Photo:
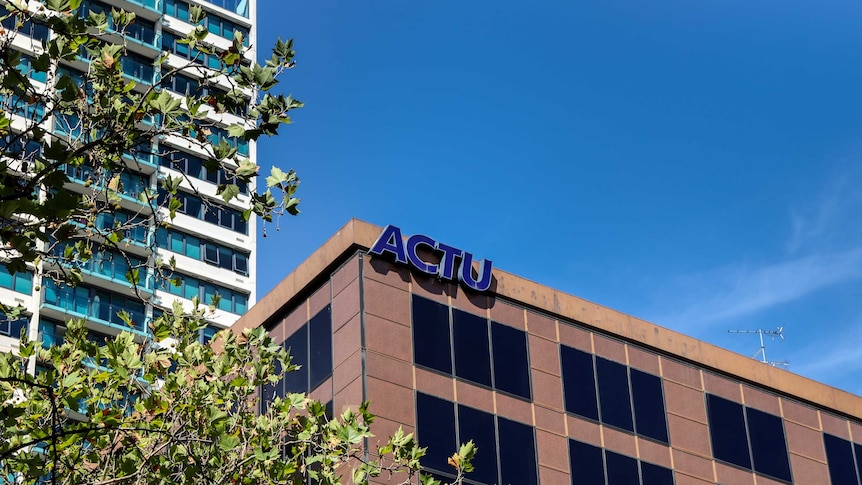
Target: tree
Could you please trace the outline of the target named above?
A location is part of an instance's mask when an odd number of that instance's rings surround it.
[[[144,157],[179,163],[166,140],[204,150],[203,168],[220,183],[215,194],[226,203],[236,199],[244,186],[255,184],[260,169],[243,154],[248,142],[277,134],[279,126],[290,122],[289,111],[303,106],[292,97],[272,92],[281,74],[294,66],[292,42],[278,41],[263,66],[247,57],[247,39],[238,32],[226,48],[208,42],[203,9],[190,7],[189,22],[196,26],[181,42],[193,55],[186,65],[169,64],[165,54],[151,66],[136,61],[128,44],[137,17],[131,12],[83,8],[81,0],[9,1],[0,12],[0,216],[0,261],[10,273],[32,272],[42,279],[73,286],[82,281],[81,267],[106,251],[127,262],[126,278],[135,289],[152,272],[173,283],[174,261],[140,261],[124,250],[136,229],[168,226],[185,202],[183,192],[200,193],[194,179],[186,174],[162,179],[157,191],[136,179]],[[19,354],[0,353],[0,479],[17,483],[308,483],[337,483],[339,475],[350,473],[355,483],[383,473],[403,473],[406,482],[416,475],[423,451],[411,436],[399,432],[370,456],[360,452],[373,418],[365,406],[328,420],[322,405],[299,393],[274,401],[260,414],[257,389],[282,377],[276,369],[292,370],[288,355],[260,329],[239,334],[220,332],[215,345],[198,343],[197,332],[206,325],[207,311],[219,302],[217,294],[210,302],[193,301],[190,309],[177,305],[150,323],[145,332],[123,332],[115,337],[92,341],[83,321],[69,320],[63,344],[43,345],[22,334]],[[265,221],[298,212],[296,173],[272,167],[262,193],[251,192],[242,218],[260,217]],[[469,470],[474,448],[468,443],[450,459],[460,479]],[[146,208],[128,216],[116,217],[131,194]],[[40,40],[27,55],[20,50],[20,31]],[[0,304],[6,318],[16,319],[23,309]],[[123,310],[118,315],[131,327],[141,325]],[[206,210],[219,211],[219,204],[201,196]]]
[[[0,354],[0,399],[5,400],[0,412],[0,483],[7,476],[10,483],[119,484],[307,483],[340,484],[340,475],[349,472],[354,483],[364,483],[369,476],[392,475],[400,484],[412,483],[425,450],[418,447],[412,436],[399,431],[366,459],[362,447],[374,418],[364,404],[356,412],[348,410],[335,420],[326,418],[324,406],[301,393],[274,399],[265,412],[258,414],[257,389],[283,377],[273,369],[295,370],[282,346],[274,342],[263,329],[249,330],[240,335],[224,330],[220,335],[220,348],[198,342],[195,329],[203,324],[204,307],[182,317],[178,306],[173,315],[159,320],[153,340],[140,341],[128,332],[102,343],[92,342],[82,321],[71,321],[64,344],[45,348],[32,341],[23,341],[19,356]],[[470,442],[449,460],[462,480],[475,450]],[[25,360],[33,356],[46,365],[35,377],[23,371]],[[440,483],[423,475],[424,484]]]

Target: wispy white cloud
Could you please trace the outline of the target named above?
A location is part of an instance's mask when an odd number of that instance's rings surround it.
[[[791,232],[786,245],[789,254],[816,248],[825,244],[830,245],[851,241],[859,243],[862,236],[859,231],[859,224],[847,225],[848,221],[856,220],[862,207],[862,169],[856,164],[843,164],[841,170],[833,176],[821,191],[812,204],[791,208],[790,224]]]
[[[657,318],[656,321],[667,322],[679,327],[717,323],[760,311],[774,306],[792,301],[832,285],[862,278],[862,247],[832,253],[814,254],[758,267],[740,266],[723,268],[695,278],[690,277],[688,295],[677,294],[677,298],[684,298],[682,310]]]
[[[808,338],[805,344],[801,346],[795,351],[791,352],[788,359],[791,363],[791,371],[818,380],[854,393],[862,395],[862,382],[858,377],[862,371],[862,318],[848,325],[831,329],[827,332],[815,333]]]
[[[758,264],[747,263],[733,264],[688,277],[671,292],[677,308],[657,317],[655,321],[666,322],[684,331],[695,325],[699,328],[706,324],[715,324],[752,314],[793,301],[834,285],[862,280],[862,224],[858,223],[862,210],[862,168],[844,163],[828,183],[810,200],[790,209],[785,251],[768,261]]]
[[[862,331],[862,317],[847,319],[848,312],[862,315],[862,300],[855,304],[847,295],[862,289],[862,194],[862,166],[845,165],[811,198],[790,209],[785,244],[780,252],[767,261],[730,264],[687,277],[663,289],[664,315],[655,315],[651,320],[664,323],[683,332],[706,337],[716,343],[733,345],[724,332],[717,332],[719,326],[736,327],[742,322],[757,321],[767,315],[787,315],[788,307],[801,317],[798,321],[782,320],[787,335],[778,356],[789,361],[791,371],[858,394],[862,394]],[[826,301],[843,306],[839,309],[825,306]],[[821,295],[802,303],[817,292]],[[838,311],[844,318],[834,318]]]

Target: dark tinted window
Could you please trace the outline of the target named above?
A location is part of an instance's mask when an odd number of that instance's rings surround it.
[[[751,465],[748,446],[742,405],[733,402],[707,393],[707,409],[713,454],[716,459],[724,461],[750,469]]]
[[[853,445],[855,452],[857,468],[858,476],[861,482],[862,480],[862,445],[854,443]]]
[[[451,309],[446,305],[413,295],[412,302],[414,363],[479,384],[497,389],[527,399],[531,399],[531,392],[526,332],[496,323],[490,325],[486,318],[455,309]]]
[[[273,384],[268,384],[261,386],[261,398],[259,404],[261,414],[262,413],[266,413],[273,398],[274,398],[278,395],[284,395],[284,385],[283,381],[279,381]],[[280,364],[276,363],[276,372],[280,372]]]
[[[673,472],[669,469],[653,464],[645,462],[641,462],[641,469],[642,485],[674,485]]]
[[[853,450],[851,442],[828,434],[824,434],[824,442],[829,472],[832,485],[858,485],[857,471],[854,463]]]
[[[202,205],[200,199],[193,197],[185,196],[185,200],[186,214],[187,214],[193,217],[199,218],[200,216]]]
[[[791,480],[789,460],[782,422],[781,418],[753,408],[746,408],[751,450],[754,463],[754,471],[787,481]]]
[[[453,309],[453,335],[455,362],[455,376],[491,387],[490,353],[488,339],[488,323],[486,319],[457,309]]]
[[[452,370],[451,361],[449,319],[449,310],[447,306],[414,295],[412,301],[414,360],[416,364],[425,366],[443,372],[451,374]]]
[[[579,485],[604,485],[604,471],[602,453],[601,448],[573,440],[569,440],[569,451],[571,471],[572,483]]]
[[[491,328],[492,336],[492,346],[494,357],[494,382],[497,389],[504,391],[529,399],[531,395],[530,390],[529,367],[527,353],[527,340],[526,333],[517,329],[492,322]]]
[[[248,275],[248,260],[246,255],[237,253],[235,255],[235,262],[234,267],[235,271],[244,275]]]
[[[219,219],[220,212],[214,209],[211,210],[207,208],[204,208],[204,221],[215,224],[222,224]]]
[[[591,419],[598,420],[598,411],[596,397],[595,378],[593,368],[593,359],[591,354],[561,345],[561,354],[562,372],[566,411]]]
[[[285,386],[283,380],[275,383],[272,386],[274,397],[279,397],[284,398],[286,394]],[[277,360],[274,364],[274,372],[277,374],[282,372],[282,364]]]
[[[417,393],[417,436],[420,446],[428,447],[427,455],[420,461],[426,473],[447,478],[443,482],[451,483],[453,470],[446,461],[456,449],[457,443],[465,443],[472,439],[477,447],[477,454],[473,462],[475,470],[467,475],[467,483],[491,485],[497,483],[536,485],[538,481],[534,431],[532,427],[462,405],[457,405],[457,431],[456,435],[455,404],[433,396]]]
[[[459,419],[459,443],[465,443],[472,439],[479,450],[473,462],[474,471],[470,473],[467,478],[487,484],[497,484],[496,436],[493,415],[466,406],[458,405]]]
[[[332,374],[332,343],[331,310],[328,305],[309,321],[310,340],[310,348],[309,346],[310,358],[309,367],[310,379],[309,390],[313,390]]]
[[[629,457],[606,450],[607,480],[607,485],[635,485],[639,483],[638,466],[638,461],[634,458]]]
[[[284,380],[285,392],[291,393],[304,392],[308,391],[308,326],[304,325],[282,344],[289,352],[292,358],[291,363],[302,366],[299,370],[286,373]]]
[[[535,443],[532,427],[503,418],[498,416],[499,440],[499,447],[502,484],[521,485],[532,485],[538,483],[536,463]]]
[[[23,329],[26,333],[30,318],[25,316],[14,319],[10,319],[4,312],[0,311],[0,335],[6,335],[15,338],[19,338]]]
[[[225,247],[218,247],[219,261],[219,267],[226,269],[233,270],[233,264],[232,260],[233,252],[232,250]]]
[[[421,460],[422,467],[428,467],[443,471],[447,471],[451,469],[447,463],[448,457],[456,451],[455,418],[454,405],[447,401],[417,392],[417,439],[422,447],[427,447],[426,455]]]
[[[627,367],[618,363],[597,357],[596,364],[600,408],[602,422],[629,431],[633,431],[632,415],[627,372]]]
[[[663,398],[661,378],[632,368],[630,372],[636,431],[637,433],[660,441],[668,444],[668,434],[666,422],[666,416]]]
[[[244,234],[248,233],[247,221],[245,221],[239,213],[233,213],[233,217],[234,221],[233,230]]]

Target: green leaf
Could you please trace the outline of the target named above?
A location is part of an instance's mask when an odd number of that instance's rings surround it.
[[[130,327],[134,326],[132,320],[131,321],[131,316],[127,311],[123,310],[120,311],[116,313],[117,317],[127,325]]]
[[[358,468],[353,470],[353,483],[357,484],[364,483],[364,478],[365,480],[366,475],[365,471],[361,468]]]
[[[257,175],[260,167],[248,160],[242,160],[239,165],[235,172],[237,177],[244,181],[248,181],[252,177]]]
[[[228,136],[237,138],[241,138],[245,136],[246,128],[242,125],[238,124],[234,124],[229,126],[227,130]]]
[[[201,7],[197,5],[191,4],[189,7],[189,22],[192,24],[197,24],[201,22],[205,16],[205,11]]]
[[[246,385],[249,382],[247,378],[242,376],[239,376],[230,381],[229,385],[237,387]]]
[[[103,12],[98,12],[90,11],[87,21],[88,25],[97,29],[97,30],[104,31],[108,29],[108,19],[107,15]]]
[[[297,198],[289,198],[285,204],[285,208],[288,213],[292,215],[297,215],[301,212],[298,208],[298,204],[300,203],[301,199]]]
[[[151,108],[155,111],[164,115],[177,115],[182,113],[182,108],[181,110],[182,103],[181,99],[173,96],[167,90],[163,90],[153,99],[151,99],[149,103]]]
[[[420,483],[423,485],[441,485],[442,483],[441,481],[437,479],[430,475],[423,473],[422,473],[418,476],[420,476]]]
[[[134,286],[139,286],[140,282],[139,274],[140,272],[138,268],[133,268],[126,272],[125,276],[128,282]]]
[[[223,451],[232,451],[238,446],[240,442],[239,438],[234,436],[228,435],[224,435],[219,438],[218,443],[219,448]]]
[[[222,184],[218,186],[217,195],[221,195],[222,199],[227,203],[228,203],[239,195],[240,191],[239,187],[234,184]]]
[[[271,188],[288,182],[288,174],[276,167],[272,167],[270,175],[266,177],[266,181],[267,187]]]

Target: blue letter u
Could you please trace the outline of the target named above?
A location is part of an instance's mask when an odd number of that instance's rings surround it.
[[[473,254],[464,251],[460,269],[460,279],[463,284],[472,289],[479,292],[489,290],[491,283],[492,265],[492,261],[487,259],[479,261],[479,266],[478,279],[473,277],[472,270]]]

